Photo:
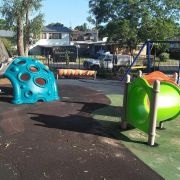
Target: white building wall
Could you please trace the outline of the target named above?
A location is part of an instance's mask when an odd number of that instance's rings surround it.
[[[33,54],[40,54],[40,50],[39,46],[47,47],[60,46],[66,46],[70,45],[70,37],[69,33],[61,33],[62,37],[61,39],[49,39],[49,33],[46,34],[47,39],[41,39],[36,42],[36,43],[31,46],[30,47],[30,53]]]

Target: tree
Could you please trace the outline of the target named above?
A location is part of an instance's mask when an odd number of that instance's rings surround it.
[[[38,10],[40,8],[42,0],[3,0],[3,5],[1,9],[1,11],[2,15],[6,18],[7,24],[9,27],[14,26],[16,27],[17,41],[17,47],[18,55],[22,56],[28,53],[29,40],[30,30],[30,23],[29,16],[34,10]],[[25,33],[25,44],[24,41],[24,31]]]
[[[16,33],[17,31],[17,43],[18,55],[24,55],[24,51],[23,34],[23,22],[24,10],[22,5],[22,1],[20,0],[7,0],[9,1],[3,0],[2,14],[6,19],[9,26],[11,26],[15,23],[17,28]]]
[[[97,32],[97,41],[99,40],[99,36],[100,24],[104,22],[107,22],[108,20],[108,16],[106,16],[110,11],[110,7],[106,5],[108,5],[108,1],[104,0],[90,0],[89,2],[89,6],[90,10],[89,11],[90,15],[87,19],[88,21],[94,25],[95,25],[95,28]]]
[[[121,0],[89,0],[90,15],[92,20],[97,21],[98,26],[103,25],[104,27],[102,32],[106,33],[109,37],[109,41],[113,41],[126,44],[131,47],[135,46],[141,41],[149,39],[159,39],[161,40],[169,38],[173,38],[177,34],[177,30],[179,25],[177,22],[180,14],[179,10],[180,6],[180,0],[170,0],[172,1],[164,0],[125,0],[127,1]]]
[[[24,43],[25,51],[25,55],[28,56],[29,47],[30,41],[30,19],[29,21],[30,12],[36,11],[42,6],[41,2],[42,4],[42,0],[23,0],[22,3],[24,7],[25,11],[25,18],[26,16],[25,25],[25,45]],[[39,20],[37,19],[43,18],[42,15],[38,15],[40,16],[36,17],[34,21],[37,20],[38,20],[39,23]],[[41,24],[42,26],[42,23]]]
[[[12,38],[0,38],[0,42],[4,42],[3,43],[8,52],[9,56],[15,55],[16,53],[16,49],[13,47],[15,46],[14,39]]]
[[[0,28],[1,30],[5,30],[6,28],[6,20],[4,19],[0,19]]]
[[[141,39],[142,40],[152,39],[155,40],[165,40],[171,38],[169,39],[173,38],[172,39],[177,36],[180,28],[180,26],[175,22],[170,19],[165,20],[160,18],[152,18],[151,20],[147,20],[141,27],[138,32]]]
[[[40,38],[41,31],[42,33],[44,18],[43,20],[44,15],[40,13],[41,14],[39,14],[34,18],[30,21],[30,34],[31,34],[33,35],[33,39],[37,39],[36,40]]]
[[[2,41],[7,50],[10,56],[14,55],[15,53],[15,49],[14,47],[16,42],[15,41],[14,35],[13,37],[1,37],[0,40],[0,44]],[[14,26],[10,27],[7,27],[7,21],[4,19],[0,19],[0,30],[9,30],[14,31]]]
[[[61,23],[57,22],[58,23],[51,23],[46,26],[52,27],[65,26]]]
[[[123,45],[129,46],[128,47],[129,49],[131,54],[136,47],[140,41],[137,37],[138,29],[132,26],[131,27],[131,22],[128,20],[118,20],[116,21],[110,21],[107,25],[105,29],[105,30],[107,33],[108,37],[108,41],[118,43],[122,46]]]
[[[77,30],[82,31],[87,31],[88,30],[87,25],[87,23],[84,23],[84,24],[77,26],[73,29]]]

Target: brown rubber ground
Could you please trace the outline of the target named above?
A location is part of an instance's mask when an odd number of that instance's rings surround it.
[[[95,110],[106,106],[110,103],[108,98],[104,95],[96,91],[79,86],[63,85],[60,88],[61,101],[46,103],[40,103],[28,105],[14,105],[9,102],[12,100],[12,89],[10,85],[5,85],[1,83],[0,88],[2,91],[0,95],[0,180],[36,180],[49,179],[54,180],[58,179],[73,180],[87,180],[91,179],[104,180],[121,180],[134,180],[163,179],[159,175],[147,166],[128,150],[120,141],[109,138],[108,134],[98,122],[92,119],[90,114]]]

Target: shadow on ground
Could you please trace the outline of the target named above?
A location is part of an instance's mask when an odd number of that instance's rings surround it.
[[[71,97],[69,96],[72,96],[72,92],[66,92],[66,94],[71,98],[66,99],[67,97],[63,98],[62,96],[62,102],[67,104],[67,107],[71,107],[71,104],[75,104],[72,106],[76,106],[81,105],[82,109],[76,114],[71,114],[67,116],[62,117],[58,110],[56,115],[51,115],[40,113],[28,113],[33,121],[38,121],[33,125],[49,128],[59,129],[64,130],[77,132],[82,133],[91,134],[105,137],[112,138],[118,140],[143,144],[147,144],[144,142],[132,140],[122,134],[123,130],[120,129],[120,121],[122,114],[122,107],[113,106],[109,105],[109,102],[103,103],[101,103],[85,102],[89,100],[87,98],[83,101],[79,100],[82,98],[80,98],[76,102],[77,97]],[[119,117],[119,122],[110,121],[104,120],[99,121],[92,118],[91,113],[97,110],[98,109],[104,108],[107,107],[112,110],[110,111],[106,111],[102,113],[98,112],[99,114],[96,115],[107,116],[110,118],[113,116]],[[11,85],[8,85],[0,87],[1,91],[1,101],[10,104],[13,98],[12,93],[13,95],[13,89]],[[73,89],[74,93],[79,90],[77,89]],[[35,104],[34,107],[31,112],[35,112],[34,111],[33,109],[37,106]],[[128,127],[127,131],[128,130],[133,128],[132,127]],[[117,112],[118,113],[113,113],[113,112]],[[46,107],[46,105],[42,106]]]
[[[146,142],[144,142],[132,140],[122,134],[123,130],[120,129],[120,122],[108,121],[103,120],[99,121],[92,118],[90,114],[94,111],[101,108],[108,107],[112,109],[114,109],[114,111],[119,111],[119,117],[121,120],[122,111],[122,107],[113,106],[104,104],[94,103],[74,102],[71,101],[71,103],[76,104],[83,104],[83,107],[79,113],[74,115],[71,115],[64,117],[54,115],[50,115],[34,113],[29,113],[29,114],[34,116],[30,118],[34,121],[36,121],[39,123],[35,123],[35,125],[44,127],[48,128],[52,128],[70,131],[82,133],[91,134],[105,137],[112,138],[118,140],[129,142],[144,144],[146,144]],[[107,113],[97,114],[100,115],[107,116],[111,117],[111,114]],[[128,130],[132,129],[132,127],[128,127],[127,131]],[[62,102],[68,103],[70,103],[66,101]]]
[[[1,87],[0,86],[1,93],[0,91],[1,96],[0,100],[3,102],[11,103],[10,102],[12,101],[13,97],[12,98],[13,91],[12,87],[9,85]]]

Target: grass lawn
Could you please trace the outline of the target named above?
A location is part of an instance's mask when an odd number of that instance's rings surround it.
[[[180,179],[180,130],[179,132],[180,126],[180,117],[178,117],[174,120],[165,123],[165,130],[157,130],[156,141],[158,145],[157,147],[150,147],[146,145],[148,135],[137,129],[132,129],[124,131],[121,131],[119,127],[119,123],[121,119],[120,115],[122,111],[122,102],[123,96],[114,94],[116,95],[108,95],[108,98],[112,101],[111,105],[101,109],[96,110],[92,115],[94,119],[98,120],[106,130],[110,136],[115,138],[121,140],[124,145],[138,157],[154,170],[166,179],[173,180]]]

